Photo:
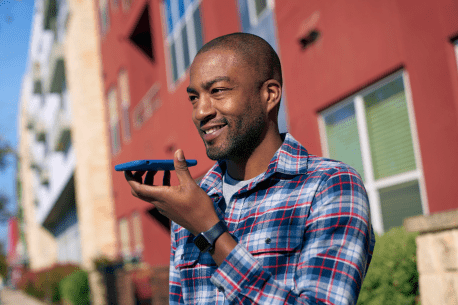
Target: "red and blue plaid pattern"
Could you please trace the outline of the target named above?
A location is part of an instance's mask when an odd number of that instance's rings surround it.
[[[185,229],[173,223],[170,274],[170,304],[355,304],[372,256],[375,240],[371,224],[368,199],[361,178],[354,169],[343,163],[310,155],[291,135],[286,134],[284,142],[271,161],[266,172],[256,178],[233,197],[233,202],[227,206],[222,194],[222,177],[225,170],[225,162],[217,162],[201,181],[201,186],[213,200],[218,214],[225,221],[232,236],[238,241],[238,245],[218,268],[209,253],[201,253],[193,243],[193,236]]]

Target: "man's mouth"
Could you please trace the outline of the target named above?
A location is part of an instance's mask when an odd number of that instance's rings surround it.
[[[214,126],[208,129],[204,130],[202,130],[203,136],[202,135],[203,140],[207,142],[212,141],[218,137],[227,125],[226,124],[222,125]]]
[[[218,127],[214,127],[210,129],[203,131],[205,135],[206,134],[211,134],[215,132],[225,126],[216,126]]]

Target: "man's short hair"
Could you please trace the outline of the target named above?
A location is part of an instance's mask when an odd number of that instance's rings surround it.
[[[234,33],[222,36],[221,36],[212,40],[206,44],[198,51],[197,55],[213,50],[219,49],[230,50],[234,51],[237,55],[249,65],[253,67],[255,71],[259,76],[261,81],[263,82],[270,79],[276,79],[282,86],[282,79],[281,64],[278,55],[269,43],[259,36],[247,33]]]

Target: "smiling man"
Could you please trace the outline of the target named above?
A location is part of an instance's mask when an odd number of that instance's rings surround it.
[[[170,186],[170,172],[165,172],[163,185],[153,185],[154,172],[150,172],[142,179],[144,172],[125,172],[133,195],[154,204],[162,213],[173,221],[171,232],[172,241],[170,271],[170,304],[355,304],[372,255],[375,240],[371,225],[368,200],[361,178],[355,170],[343,163],[311,155],[289,134],[279,134],[277,119],[282,92],[281,66],[277,55],[270,45],[260,37],[243,33],[235,33],[211,40],[197,54],[190,68],[190,83],[187,90],[192,107],[192,119],[203,140],[209,158],[217,161],[197,186],[186,167],[183,151],[177,150],[174,160],[179,186]]]

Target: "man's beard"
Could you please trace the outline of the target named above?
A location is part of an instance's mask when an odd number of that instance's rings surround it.
[[[265,121],[262,114],[259,114],[255,119],[248,122],[244,122],[240,120],[232,124],[228,122],[226,126],[229,130],[229,134],[227,136],[226,141],[223,145],[216,147],[210,147],[205,142],[207,156],[213,160],[221,160],[225,159],[238,160],[247,160],[251,155],[255,149],[261,142],[263,134]]]

